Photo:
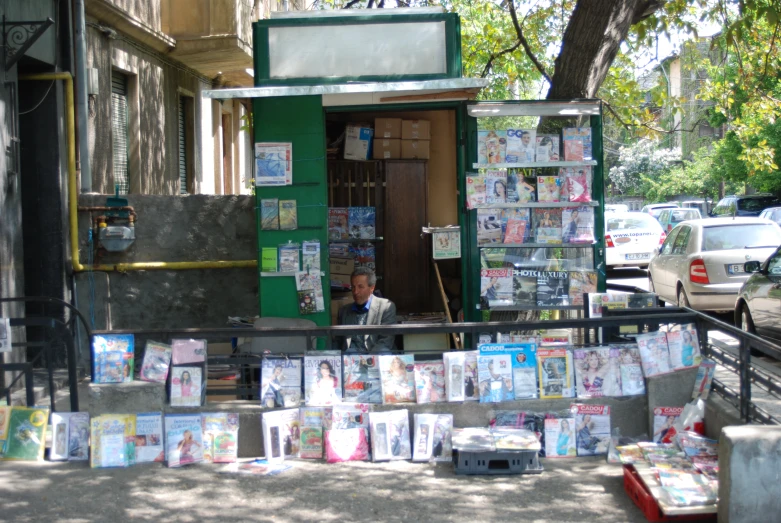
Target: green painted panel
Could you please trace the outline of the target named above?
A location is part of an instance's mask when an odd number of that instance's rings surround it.
[[[298,229],[293,231],[261,231],[259,214],[257,212],[258,248],[273,247],[292,241],[299,244],[308,240],[319,240],[321,245],[321,267],[325,275],[322,279],[324,289],[326,310],[314,315],[299,316],[295,282],[293,277],[259,277],[259,314],[263,317],[300,317],[314,321],[319,325],[330,325],[330,296],[328,263],[326,162],[324,113],[320,96],[259,98],[253,100],[255,141],[291,142],[293,157],[293,185],[278,187],[261,187],[256,189],[256,207],[260,207],[260,200],[266,198],[293,199],[297,201]]]
[[[599,207],[595,209],[595,236],[597,241],[594,247],[594,265],[597,269],[598,279],[598,292],[606,292],[606,268],[604,234],[605,229],[604,212],[605,205],[604,198],[605,179],[604,174],[603,151],[603,125],[602,114],[598,116],[590,116],[590,122],[592,129],[592,148],[594,156],[598,163],[593,169],[592,196],[599,203]]]

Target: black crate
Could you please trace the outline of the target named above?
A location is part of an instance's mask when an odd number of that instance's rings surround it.
[[[457,474],[478,475],[523,474],[540,474],[544,469],[539,460],[538,451],[505,451],[471,452],[454,450],[453,462]]]

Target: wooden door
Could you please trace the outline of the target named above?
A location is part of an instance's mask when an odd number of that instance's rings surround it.
[[[430,264],[426,240],[422,237],[421,230],[427,223],[427,162],[418,160],[390,160],[385,162],[384,234],[385,258],[382,288],[386,297],[394,302],[398,312],[430,312],[429,281],[429,270]]]

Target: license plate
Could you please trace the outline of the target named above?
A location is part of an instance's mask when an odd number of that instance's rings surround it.
[[[731,274],[745,273],[744,265],[742,264],[730,264],[732,265],[728,265],[728,273]]]
[[[651,256],[647,253],[644,253],[640,254],[626,254],[625,257],[626,260],[640,260],[647,259]]]

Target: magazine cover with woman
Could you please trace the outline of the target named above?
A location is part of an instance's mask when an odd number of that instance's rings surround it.
[[[677,327],[666,333],[667,340],[669,351],[671,364],[674,370],[699,366],[702,361],[696,327],[693,323]]]
[[[486,203],[491,204],[501,204],[506,203],[507,193],[507,175],[505,170],[490,170],[485,172],[486,196]]]
[[[202,422],[201,414],[174,414],[176,415],[165,415],[166,445],[167,463],[168,467],[178,467],[203,461]]]
[[[595,348],[591,349],[575,349],[574,354],[574,361],[576,373],[577,398],[587,398],[607,396],[622,396],[620,377],[620,353],[619,349],[603,348]]]
[[[585,456],[607,454],[611,438],[610,406],[596,405],[573,404],[570,412],[575,415],[577,448],[577,456]]]
[[[330,406],[341,401],[342,393],[341,378],[342,374],[341,363],[342,365],[341,353],[334,351],[325,351],[317,354],[304,356],[305,405],[310,406]]]
[[[577,455],[576,447],[575,422],[575,417],[565,417],[563,418],[548,418],[544,420],[545,446],[545,456],[549,458],[574,457]]]
[[[260,393],[261,405],[266,408],[295,407],[301,404],[302,367],[303,363],[302,358],[264,357],[261,363],[261,386]]]
[[[443,361],[429,361],[427,362],[416,362],[414,365],[414,372],[416,387],[416,399],[417,403],[429,403],[444,402],[447,400],[445,390],[445,369]]]
[[[485,355],[481,353],[478,357],[478,369],[480,400],[481,403],[494,403],[504,401],[509,401],[515,399],[513,383],[513,374],[512,370],[511,357],[505,354],[499,355],[500,354]]]
[[[637,335],[636,340],[640,352],[643,371],[646,378],[671,372],[673,371],[670,361],[669,351],[665,332],[658,331],[650,333]]]
[[[200,406],[202,403],[202,367],[172,367],[172,372],[170,397],[172,406]]]
[[[658,443],[673,443],[673,437],[676,432],[673,428],[673,426],[683,412],[683,407],[656,407],[653,411],[654,419],[652,441]]]
[[[404,355],[382,355],[378,356],[379,360],[381,381],[381,385],[383,396],[383,404],[416,403],[416,390],[414,374],[414,356],[409,354]]]

